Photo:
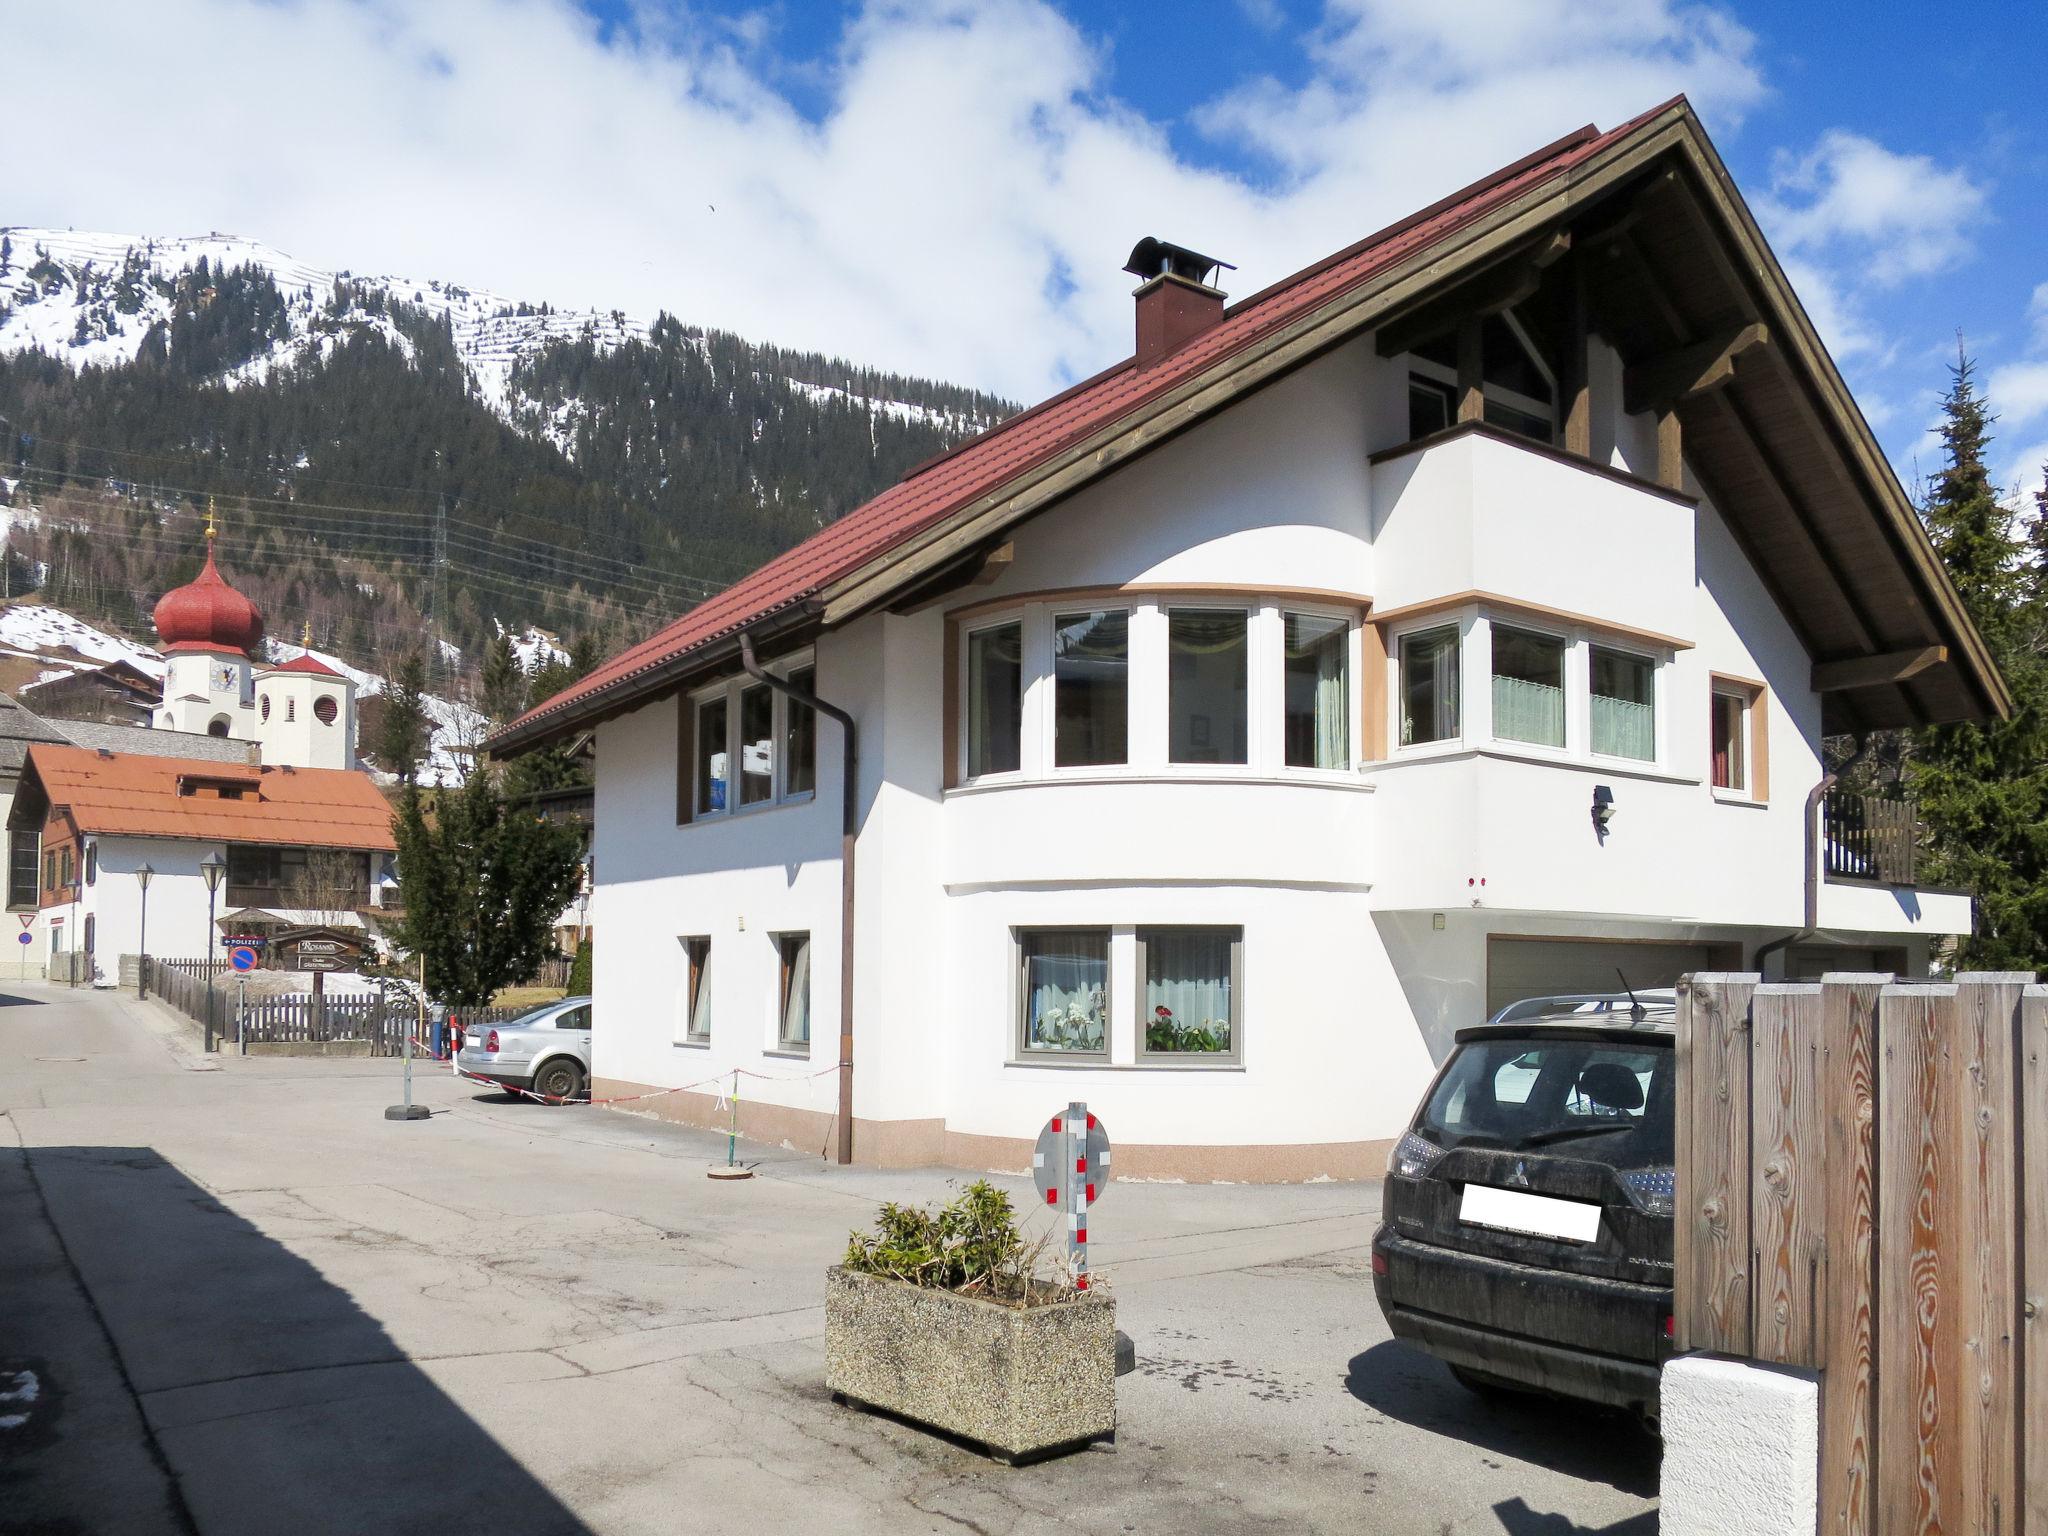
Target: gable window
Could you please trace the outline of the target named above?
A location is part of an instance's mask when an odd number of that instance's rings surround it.
[[[1493,737],[1561,749],[1565,744],[1564,639],[1496,623],[1491,626]]]
[[[727,739],[728,706],[725,695],[721,693],[699,704],[696,723],[695,750],[696,807],[699,813],[717,813],[728,808],[729,757]]]
[[[1409,438],[1414,440],[1448,428],[1455,420],[1455,391],[1450,384],[1412,372],[1409,377],[1408,399],[1409,409]]]
[[[1232,1057],[1238,1051],[1238,975],[1242,945],[1241,928],[1140,928],[1137,933],[1139,969],[1144,981],[1140,999],[1141,1057]]]
[[[1249,626],[1246,612],[1175,608],[1168,612],[1169,682],[1169,762],[1244,765],[1248,759]]]
[[[973,631],[967,636],[966,770],[968,777],[1017,772],[1021,765],[1023,624],[1015,620]]]
[[[1460,633],[1458,625],[1448,625],[1403,636],[1399,643],[1400,741],[1403,746],[1454,740],[1461,735],[1460,684]]]
[[[1656,759],[1655,664],[1650,658],[1596,644],[1590,647],[1590,724],[1591,750],[1597,754],[1647,761]]]
[[[1340,770],[1351,766],[1349,735],[1349,622],[1342,618],[1291,612],[1283,614],[1284,760],[1288,767]]]
[[[811,1039],[811,942],[809,933],[783,933],[775,936],[779,962],[778,1013],[778,1047],[784,1051],[808,1053]]]
[[[785,697],[785,794],[793,796],[815,793],[816,787],[817,714],[813,707]],[[816,695],[816,669],[814,665],[793,669],[789,675],[790,684],[807,694]]]
[[[1107,1056],[1110,935],[1108,929],[1022,929],[1017,935],[1019,978],[1019,1049],[1025,1055]]]
[[[1718,683],[1711,693],[1711,782],[1714,789],[1741,795],[1752,793],[1750,720],[1753,696],[1748,690]]]
[[[680,1043],[702,1043],[709,1041],[711,1030],[710,954],[712,942],[707,935],[679,938],[685,972],[682,994]]]
[[[1129,614],[1125,609],[1056,614],[1053,620],[1054,724],[1054,764],[1058,767],[1114,765],[1126,762],[1128,731]]]
[[[772,800],[774,791],[774,691],[764,683],[742,688],[739,696],[740,768],[740,803],[747,806]]]
[[[10,907],[32,907],[38,903],[37,870],[40,838],[38,832],[22,830],[9,833],[9,853],[7,899]]]

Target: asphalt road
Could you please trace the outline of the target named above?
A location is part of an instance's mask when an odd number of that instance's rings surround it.
[[[1216,1187],[1115,1183],[1092,1221],[1092,1261],[1112,1287],[1141,1363],[1120,1385],[1116,1446],[1013,1470],[895,1421],[834,1405],[823,1390],[821,1274],[880,1199],[933,1198],[958,1173],[841,1171],[795,1151],[749,1148],[760,1176],[734,1185],[704,1178],[723,1141],[610,1110],[539,1108],[423,1070],[417,1090],[435,1116],[415,1125],[382,1119],[398,1088],[393,1062],[202,1059],[168,1013],[123,998],[0,983],[0,1325],[0,1533],[71,1533],[658,1532],[1347,1532],[1642,1536],[1655,1530],[1656,1445],[1624,1420],[1547,1403],[1491,1405],[1465,1394],[1437,1364],[1390,1342],[1370,1294],[1367,1247],[1378,1197],[1374,1186]]]

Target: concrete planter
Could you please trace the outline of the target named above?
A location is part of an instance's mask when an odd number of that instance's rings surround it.
[[[826,1316],[827,1386],[836,1395],[983,1444],[1003,1460],[1017,1461],[1115,1434],[1116,1329],[1114,1300],[1097,1292],[1067,1304],[1020,1308],[835,1267],[827,1271]]]

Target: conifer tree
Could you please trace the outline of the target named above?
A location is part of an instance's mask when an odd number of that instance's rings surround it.
[[[483,711],[493,723],[503,723],[521,711],[524,705],[526,678],[508,634],[498,630],[486,645],[481,663],[479,685]]]
[[[377,749],[388,770],[396,774],[404,785],[412,785],[432,734],[423,698],[425,690],[425,665],[417,651],[403,656],[394,669],[385,698],[385,708]]]
[[[2043,654],[2044,614],[2048,614],[2048,549],[2038,531],[2023,541],[1986,468],[1985,453],[1994,416],[1975,385],[1972,362],[1959,354],[1940,429],[1947,461],[1930,486],[1921,511],[1928,532],[2014,697],[2010,720],[1935,726],[1914,733],[1907,768],[1930,839],[1927,880],[1969,889],[1975,898],[1975,931],[1961,942],[1953,959],[1960,968],[2012,970],[2048,969],[2048,657]]]
[[[424,960],[428,992],[456,1007],[484,1007],[500,989],[529,979],[554,952],[553,925],[580,888],[581,837],[574,828],[547,820],[503,795],[496,771],[480,763],[460,788],[437,794],[430,817],[424,792],[413,782],[404,786],[394,827],[399,877],[406,904],[393,936],[400,948]]]

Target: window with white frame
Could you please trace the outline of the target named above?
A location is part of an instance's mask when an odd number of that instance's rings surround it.
[[[709,1041],[711,1030],[711,939],[707,936],[684,936],[679,939],[685,973],[681,997],[679,1043],[701,1044]]]
[[[811,941],[809,933],[782,933],[774,936],[779,964],[777,1045],[783,1051],[809,1053],[811,1037]]]
[[[1287,767],[1336,770],[1350,767],[1350,622],[1340,617],[1290,611],[1283,614],[1284,761]]]
[[[1219,927],[1142,927],[1137,930],[1137,963],[1143,986],[1139,995],[1139,1040],[1141,1057],[1157,1059],[1235,1059],[1239,1044],[1238,1016],[1242,929]]]
[[[1559,748],[1566,746],[1565,675],[1566,642],[1562,637],[1494,622],[1491,627],[1492,726],[1495,739]]]
[[[1648,762],[1657,758],[1656,699],[1656,664],[1654,658],[1594,642],[1589,647],[1589,730],[1591,751],[1596,754]]]
[[[1243,765],[1249,760],[1249,617],[1243,609],[1175,608],[1168,610],[1168,760],[1174,763]]]
[[[689,805],[696,820],[813,797],[816,789],[816,711],[770,685],[741,676],[689,699]],[[808,694],[815,686],[815,665],[807,661],[780,674]]]
[[[1460,696],[1461,627],[1454,623],[1403,635],[1398,642],[1400,744],[1408,746],[1458,740],[1462,732]]]
[[[1109,1050],[1108,1018],[1110,935],[1106,928],[1020,929],[1016,934],[1018,978],[1018,1048],[1021,1056],[1106,1057]]]
[[[972,629],[966,636],[965,769],[968,777],[1017,772],[1021,765],[1021,737],[1023,694],[1023,623],[1012,619]]]
[[[1129,702],[1129,612],[1120,608],[1054,614],[1052,622],[1054,697],[1053,761],[1056,767],[1119,765],[1127,762]]]

